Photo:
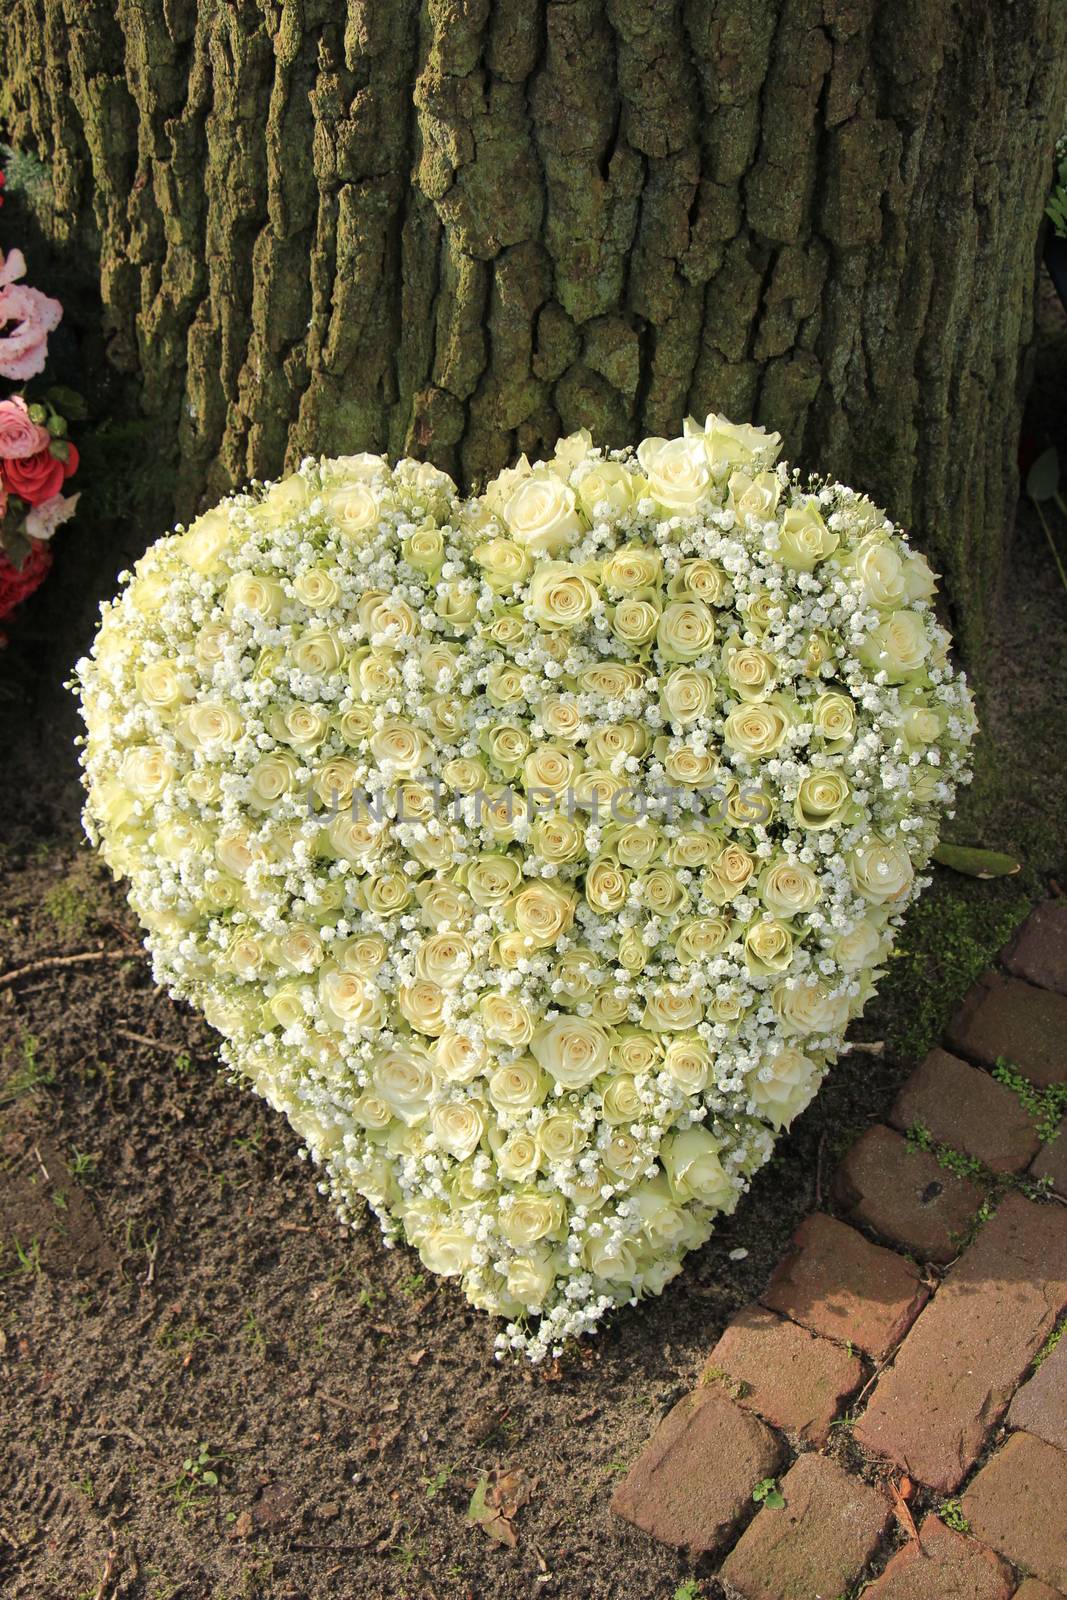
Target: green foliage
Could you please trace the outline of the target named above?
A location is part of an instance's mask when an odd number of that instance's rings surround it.
[[[959,1499],[949,1499],[942,1503],[938,1511],[939,1518],[950,1528],[961,1533],[969,1533],[970,1525],[963,1512],[961,1503]]]
[[[785,1498],[781,1491],[775,1478],[768,1477],[759,1481],[754,1487],[752,1493],[753,1501],[764,1506],[769,1509],[781,1509],[786,1505]]]
[[[1001,1056],[993,1069],[993,1076],[1015,1094],[1034,1123],[1035,1131],[1043,1143],[1049,1143],[1059,1135],[1061,1121],[1067,1113],[1067,1084],[1054,1084],[1044,1088],[1036,1087],[1011,1063]]]
[[[219,1480],[216,1468],[223,1458],[211,1452],[206,1443],[200,1442],[195,1455],[185,1458],[177,1476],[165,1486],[175,1497],[179,1519],[184,1521],[189,1514],[199,1509],[217,1492]]]

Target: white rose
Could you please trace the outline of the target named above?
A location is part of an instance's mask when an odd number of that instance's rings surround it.
[[[813,1061],[796,1049],[786,1048],[779,1051],[773,1060],[750,1075],[747,1080],[750,1097],[760,1112],[777,1129],[788,1128],[794,1119],[810,1102],[816,1092],[819,1069]]]
[[[662,438],[646,438],[638,447],[638,460],[647,479],[651,498],[668,511],[691,512],[707,497],[711,482],[711,473],[703,439],[698,437],[682,437],[670,440]]]
[[[609,1044],[607,1035],[599,1025],[580,1017],[565,1016],[545,1024],[535,1033],[531,1046],[532,1054],[544,1070],[561,1086],[568,1089],[584,1088],[609,1066]]]
[[[694,1126],[665,1140],[661,1150],[661,1158],[674,1198],[681,1202],[693,1200],[721,1209],[734,1197],[735,1187],[722,1166],[719,1156],[721,1145],[708,1130],[699,1125]]]
[[[890,842],[876,837],[851,852],[848,858],[848,867],[850,879],[857,893],[872,903],[878,905],[894,902],[906,895],[914,879],[914,869],[907,849],[899,839]]]
[[[513,538],[532,554],[555,556],[561,553],[581,536],[582,526],[576,507],[575,490],[547,471],[534,473],[519,485],[509,497],[503,509],[503,518]]]

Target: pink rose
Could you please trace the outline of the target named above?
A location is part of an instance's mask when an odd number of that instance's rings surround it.
[[[38,291],[15,282],[25,273],[25,260],[20,251],[14,249],[5,259],[0,251],[0,376],[19,382],[40,374],[45,364],[48,335],[58,324],[62,316],[62,308],[59,302]]]
[[[46,429],[31,419],[25,402],[19,395],[0,402],[0,459],[7,460],[23,459],[34,455],[49,446],[51,439]]]
[[[45,541],[50,540],[58,526],[74,516],[80,494],[67,497],[57,494],[35,506],[28,512],[25,523],[25,531],[30,538]]]

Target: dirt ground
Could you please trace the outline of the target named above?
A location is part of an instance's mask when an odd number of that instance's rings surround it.
[[[208,1027],[152,987],[129,911],[79,837],[73,714],[60,682],[90,635],[94,605],[144,535],[107,525],[95,563],[58,571],[0,664],[0,1592],[16,1600],[304,1600],[433,1597],[437,1600],[718,1595],[704,1569],[618,1523],[608,1510],[611,1491],[660,1416],[692,1383],[726,1319],[759,1290],[798,1218],[828,1197],[835,1155],[880,1114],[967,984],[1065,867],[1057,820],[1067,775],[1067,603],[1037,522],[1023,514],[996,644],[981,684],[984,728],[977,780],[951,830],[955,840],[1011,849],[1025,861],[1018,877],[981,884],[943,872],[913,914],[878,1000],[855,1032],[886,1051],[846,1057],[741,1206],[660,1300],[620,1314],[592,1345],[549,1370],[492,1362],[493,1323],[422,1271],[413,1253],[384,1249],[373,1219],[349,1233],[337,1226],[282,1120],[221,1076]],[[514,1548],[492,1540],[466,1513],[480,1478],[512,1473],[530,1495],[513,1520]],[[1064,373],[1062,346],[1043,366],[1038,396],[1053,399]],[[2,978],[36,960],[87,952],[93,960]],[[1055,430],[1041,405],[1035,438],[1043,446]],[[69,538],[94,540],[87,524]]]

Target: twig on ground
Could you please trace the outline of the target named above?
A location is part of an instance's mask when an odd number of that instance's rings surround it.
[[[46,1182],[51,1183],[50,1175],[41,1155],[38,1144],[34,1143],[32,1150]]]
[[[876,1056],[883,1056],[885,1049],[885,1041],[868,1042],[864,1041],[846,1041],[839,1054],[858,1053]]]
[[[42,971],[100,961],[123,960],[133,959],[135,952],[131,950],[99,951],[83,952],[71,955],[40,958],[21,967],[0,975],[0,988],[15,984],[20,978]],[[138,950],[137,954],[145,954]]]
[[[117,1536],[114,1529],[111,1529],[111,1546],[109,1550],[103,1574],[93,1600],[104,1600],[106,1592],[111,1585],[117,1560],[118,1549]]]
[[[177,1045],[116,1026],[112,1031],[117,1036],[133,1042],[179,1056],[188,1055],[192,1053],[186,1045]]]

